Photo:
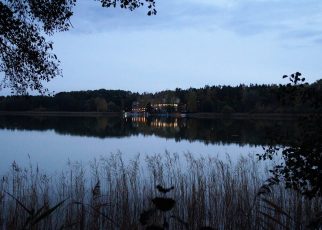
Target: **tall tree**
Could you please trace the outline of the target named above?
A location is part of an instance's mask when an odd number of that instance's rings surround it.
[[[304,195],[310,198],[317,197],[322,197],[322,183],[321,179],[322,175],[322,118],[321,113],[317,113],[313,114],[308,114],[298,120],[299,124],[301,137],[292,142],[286,146],[281,146],[281,153],[283,160],[280,164],[275,165],[271,171],[273,176],[275,184],[281,181],[285,182],[286,188],[292,188],[300,192]],[[313,107],[321,108],[322,102],[310,97],[305,91],[301,90],[306,86],[305,79],[301,77],[301,73],[297,72],[288,76],[284,74],[283,78],[289,78],[290,82],[286,91],[286,94],[296,103],[307,101]],[[259,156],[260,159],[272,159],[273,155],[277,155],[280,148],[273,146],[267,148],[265,153]],[[276,134],[274,142],[275,141],[286,137],[282,135]]]
[[[52,36],[55,32],[68,30],[71,26],[70,19],[73,14],[73,8],[76,4],[76,0],[0,0],[0,72],[3,72],[4,76],[0,83],[0,87],[6,87],[19,94],[26,94],[28,89],[37,91],[42,94],[48,91],[43,85],[43,82],[48,82],[53,78],[62,74],[57,57],[53,52],[53,42],[46,40],[45,35]],[[154,0],[95,0],[100,2],[103,7],[120,7],[126,9],[133,10],[144,5],[148,7],[148,15],[155,15],[156,13]]]

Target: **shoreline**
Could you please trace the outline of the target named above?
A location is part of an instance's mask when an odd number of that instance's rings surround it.
[[[61,111],[0,111],[0,116],[6,116],[4,115],[11,116],[48,116],[67,117],[93,117],[112,116],[118,116],[123,114],[120,112],[81,112]]]
[[[299,114],[291,113],[233,113],[229,114],[217,113],[185,113],[183,114],[185,118],[204,119],[295,119],[300,117],[304,117],[312,114],[308,113],[306,114],[304,113]],[[121,112],[82,112],[60,111],[0,111],[0,116],[46,116],[69,117],[106,117],[117,116],[121,116],[124,114]],[[149,115],[152,116],[164,116],[164,114]],[[181,116],[171,116],[174,114],[170,114],[169,117],[179,117]]]
[[[283,119],[295,119],[307,116],[312,114],[308,113],[307,114],[303,113],[299,114],[295,113],[233,113],[229,114],[219,113],[190,113],[192,114],[187,114],[187,117],[191,118],[206,119],[255,119],[253,120],[260,119],[270,119],[274,120],[279,119],[285,120]]]

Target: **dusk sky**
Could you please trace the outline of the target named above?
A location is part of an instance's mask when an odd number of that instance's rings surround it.
[[[51,38],[54,42],[54,50],[61,62],[64,77],[55,79],[47,86],[51,92],[94,89],[119,89],[143,92],[152,92],[168,89],[196,87],[202,87],[206,85],[232,85],[256,83],[283,83],[282,75],[300,71],[310,83],[322,78],[322,0],[156,0],[157,16],[146,17],[147,8],[142,8],[133,12],[119,9],[102,8],[99,2],[91,0],[80,0],[74,10],[75,14],[72,19],[73,28],[67,32],[57,33]]]

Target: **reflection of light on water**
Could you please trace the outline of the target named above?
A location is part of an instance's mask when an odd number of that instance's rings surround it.
[[[132,117],[132,122],[142,123],[146,123],[147,121],[146,117]]]
[[[176,118],[174,122],[165,122],[158,120],[160,119],[156,119],[150,124],[152,128],[153,127],[178,127],[178,122]]]
[[[173,122],[165,121],[160,120],[162,119],[155,118],[150,124],[151,127],[162,128],[170,127],[174,128],[178,127],[178,120],[176,117],[175,120]],[[147,123],[147,118],[145,117],[132,117],[132,121],[137,128],[138,124],[139,123]]]
[[[174,108],[178,107],[178,104],[174,103],[159,103],[155,104],[151,104],[152,107],[157,108],[172,107],[176,107]]]
[[[118,118],[88,118],[80,120],[79,118],[61,118],[56,124],[56,119],[48,118],[40,121],[44,123],[44,130],[36,131],[21,130],[21,128],[32,129],[30,125],[35,124],[35,130],[39,129],[39,120],[26,119],[23,124],[19,119],[13,119],[8,121],[8,129],[0,129],[0,149],[1,163],[0,170],[9,165],[15,160],[18,162],[24,162],[24,155],[31,154],[33,161],[42,166],[54,169],[65,164],[67,159],[75,160],[79,160],[85,163],[95,157],[120,151],[128,157],[131,155],[139,153],[146,155],[157,153],[162,153],[166,150],[173,152],[182,153],[188,151],[195,154],[203,156],[207,154],[217,154],[221,156],[226,153],[236,159],[240,154],[250,152],[255,154],[265,152],[261,148],[247,145],[248,138],[253,143],[263,143],[262,139],[253,138],[256,132],[245,135],[249,128],[246,124],[236,127],[232,125],[228,122],[223,125],[221,121],[211,122],[207,122],[203,120],[195,120],[161,116],[151,116],[147,117],[141,116],[128,116],[121,120]],[[61,126],[62,122],[68,124],[66,128]],[[9,128],[16,128],[15,132]],[[224,133],[220,134],[221,129]]]

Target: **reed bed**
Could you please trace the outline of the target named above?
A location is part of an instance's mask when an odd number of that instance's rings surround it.
[[[196,157],[189,153],[182,155],[166,152],[162,154],[157,154],[143,157],[139,155],[133,159],[125,161],[121,153],[112,154],[92,161],[89,166],[69,162],[62,172],[50,175],[31,164],[28,168],[23,168],[13,163],[8,173],[1,178],[0,187],[0,229],[151,229],[142,224],[142,212],[153,209],[154,205],[151,201],[154,197],[170,197],[176,202],[174,208],[167,212],[155,212],[149,221],[162,226],[166,218],[169,224],[168,229],[199,229],[203,226],[209,229],[306,229],[317,214],[322,211],[322,202],[320,198],[306,199],[296,192],[284,189],[282,185],[273,185],[269,179],[269,173],[261,167],[253,156],[241,157],[238,162],[233,163],[228,159],[224,161],[214,157]],[[155,188],[159,185],[175,187],[166,194],[162,194]]]

